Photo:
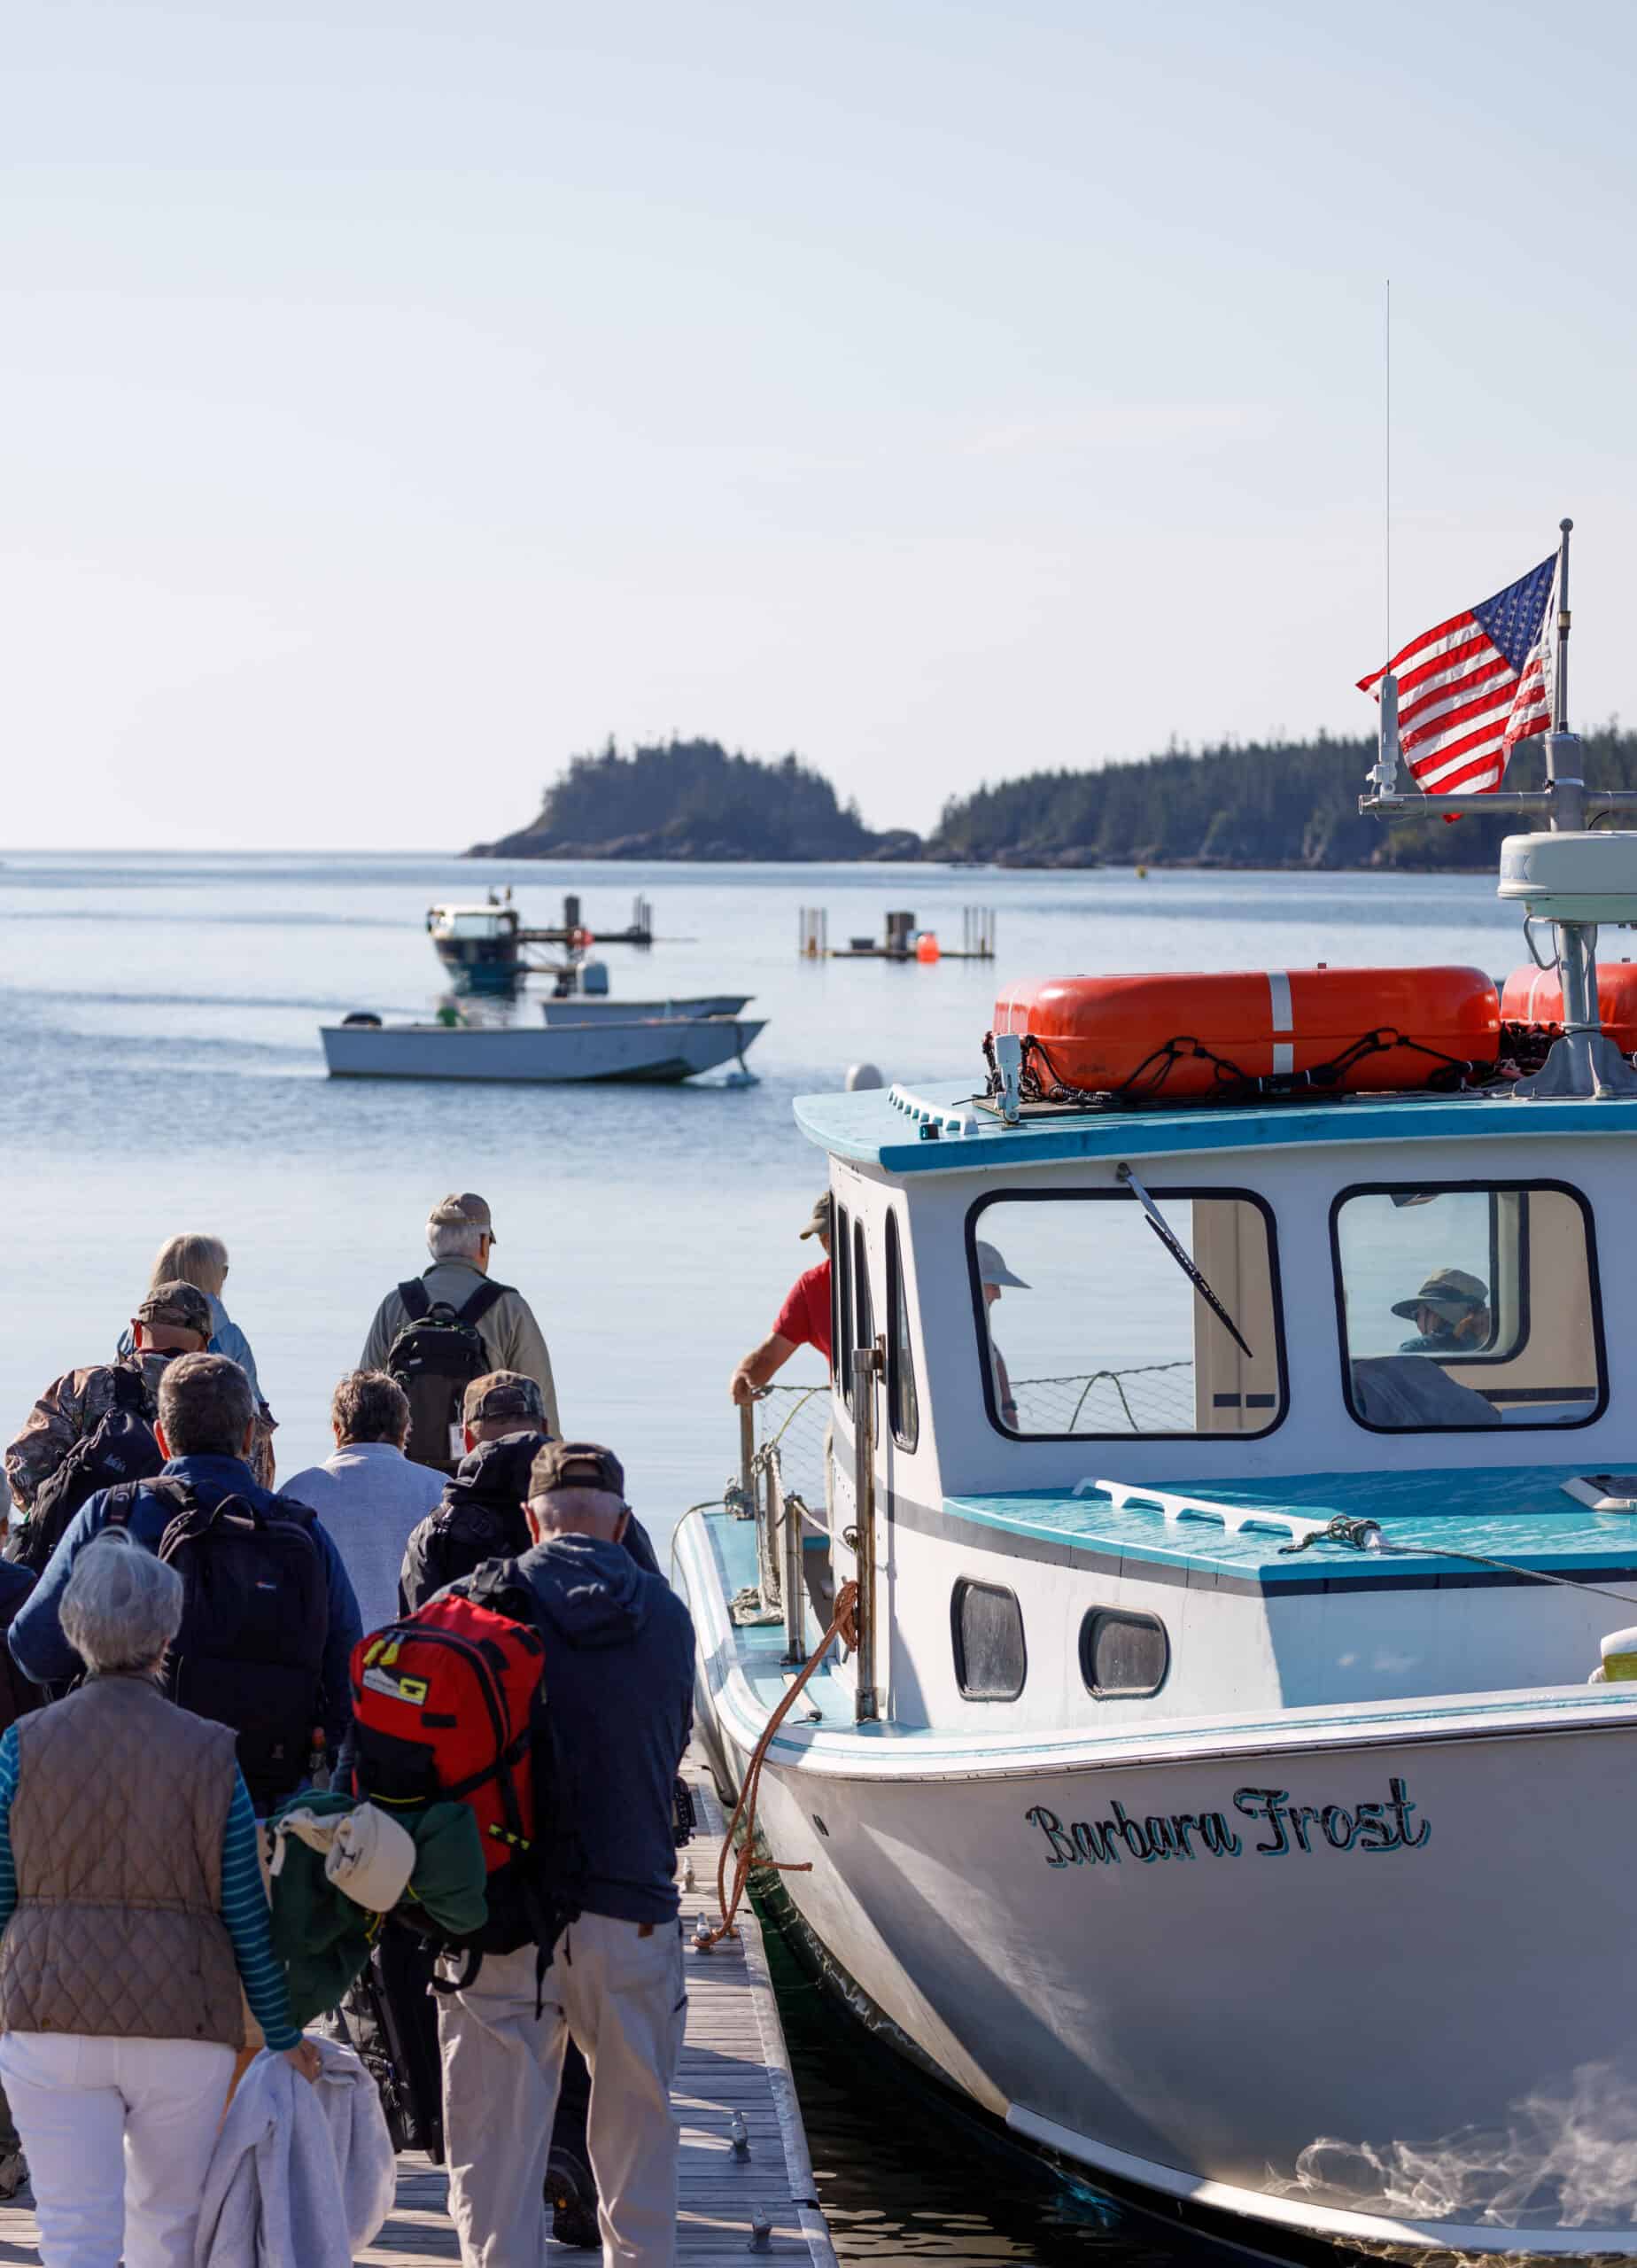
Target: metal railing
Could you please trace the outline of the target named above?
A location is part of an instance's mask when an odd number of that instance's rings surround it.
[[[1194,1363],[1190,1357],[1169,1362],[1011,1381],[1020,1418],[1016,1430],[1025,1434],[1060,1435],[1193,1432],[1195,1425]]]

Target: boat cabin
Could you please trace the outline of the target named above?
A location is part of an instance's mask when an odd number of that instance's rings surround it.
[[[856,1575],[857,1348],[881,1347],[872,1419],[880,1711],[897,1724],[1079,1722],[1583,1682],[1597,1663],[1599,1634],[1637,1615],[1595,1588],[1637,1588],[1637,1518],[1594,1510],[1637,1457],[1637,1277],[1625,1260],[1637,1101],[1520,1101],[1507,1091],[1059,1113],[1008,1123],[959,1086],[804,1099],[797,1120],[831,1158],[834,1343],[829,1559],[835,1582]],[[1352,1545],[1320,1534],[1338,1516],[1377,1529]],[[1541,1584],[1524,1571],[1553,1569],[1593,1584],[1591,1592]]]

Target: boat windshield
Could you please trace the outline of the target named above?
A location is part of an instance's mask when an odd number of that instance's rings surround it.
[[[1261,1434],[1278,1424],[1285,1407],[1284,1363],[1272,1224],[1261,1201],[1244,1191],[1165,1188],[1146,1184],[1144,1193],[1166,1226],[1163,1241],[1132,1191],[997,1196],[974,1207],[969,1227],[969,1254],[991,1420],[1005,1433],[1041,1439]],[[1196,1278],[1209,1285],[1215,1305],[1196,1287]]]
[[[1343,1377],[1350,1408],[1360,1423],[1377,1430],[1416,1431],[1572,1425],[1589,1423],[1604,1406],[1605,1385],[1594,1247],[1588,1210],[1579,1193],[1561,1184],[1376,1184],[1344,1191],[1332,1209],[1332,1239],[1343,1340]]]
[[[437,933],[451,939],[466,940],[494,939],[508,934],[516,926],[516,916],[508,911],[486,908],[442,908],[434,909],[433,922]]]

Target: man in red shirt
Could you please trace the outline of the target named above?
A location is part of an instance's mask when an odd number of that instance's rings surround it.
[[[820,1263],[803,1272],[790,1289],[771,1333],[741,1360],[732,1379],[731,1392],[734,1403],[747,1403],[804,1344],[817,1348],[827,1366],[831,1359],[831,1197],[827,1191],[816,1202],[808,1225],[800,1233],[802,1239],[817,1236],[825,1256]]]

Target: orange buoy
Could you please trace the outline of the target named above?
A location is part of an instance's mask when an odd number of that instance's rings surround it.
[[[941,959],[941,949],[935,934],[931,932],[921,932],[918,938],[916,947],[916,959],[921,965],[933,965]]]
[[[1449,1082],[1468,1064],[1493,1066],[1499,1056],[1500,1006],[1493,980],[1475,967],[1436,967],[1422,968],[1320,968],[1215,974],[1164,974],[1054,978],[1013,987],[996,1002],[994,1031],[1023,1035],[1026,1089],[1043,1097],[1114,1091],[1167,1102],[1231,1096],[1243,1081],[1308,1077],[1330,1091],[1389,1091]]]
[[[1562,1032],[1563,1010],[1560,977],[1556,970],[1541,970],[1531,964],[1514,970],[1506,980],[1501,995],[1501,1014],[1503,1023],[1543,1037],[1556,1037]],[[1598,964],[1598,1009],[1603,1031],[1624,1054],[1637,1051],[1637,966],[1625,960]]]

